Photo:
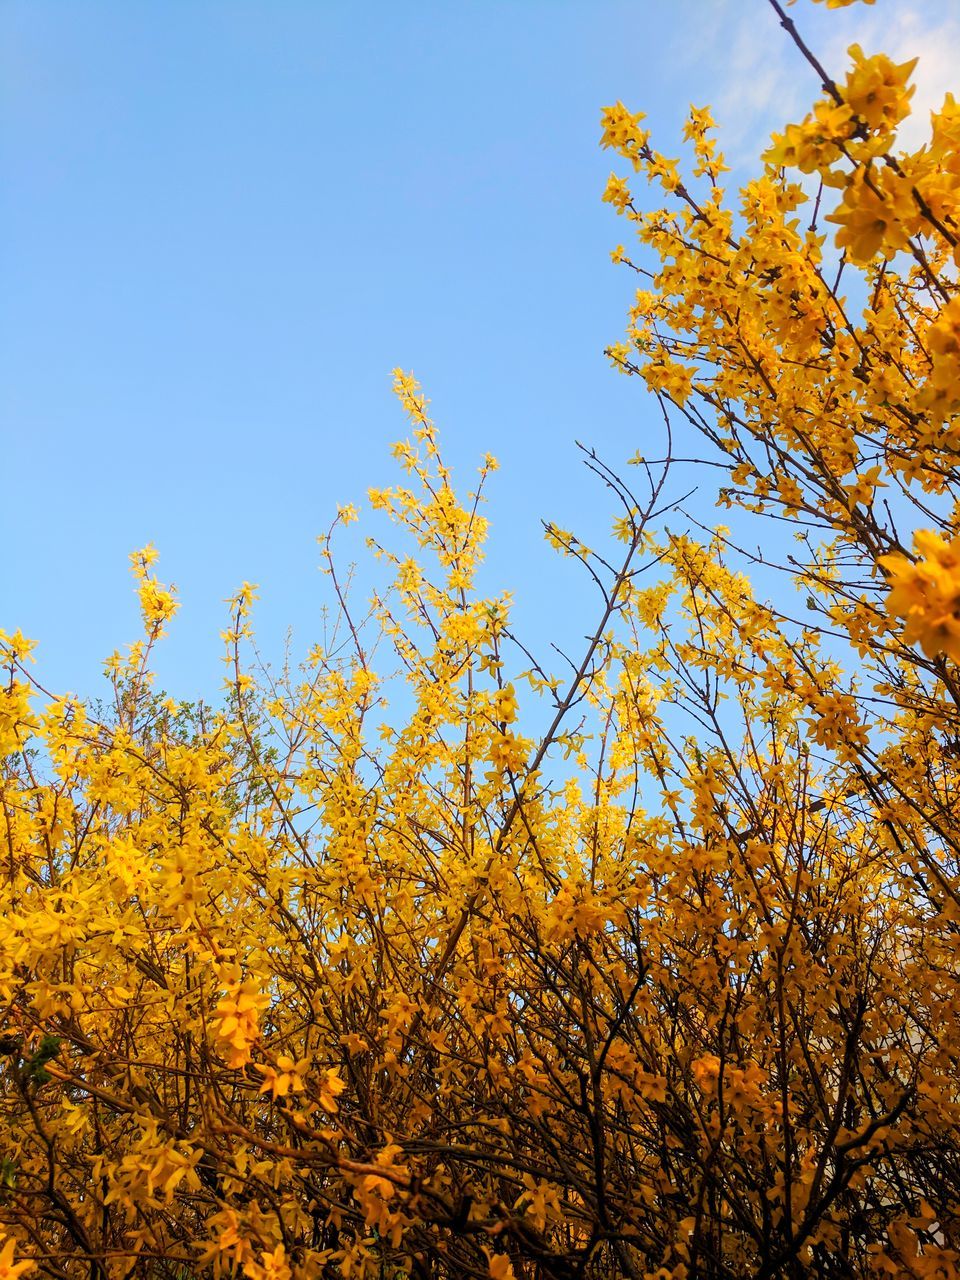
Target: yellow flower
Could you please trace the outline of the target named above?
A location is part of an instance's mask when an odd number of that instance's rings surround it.
[[[859,169],[846,187],[842,201],[833,214],[827,215],[827,221],[836,223],[840,229],[836,235],[836,246],[847,249],[849,258],[856,264],[866,265],[882,252],[888,259],[906,247],[917,223],[917,213],[910,191],[885,183],[879,187],[875,176],[868,182],[865,169]]]
[[[891,132],[910,112],[909,100],[914,91],[914,87],[907,88],[907,82],[917,62],[916,58],[897,65],[884,54],[866,57],[858,44],[853,44],[848,51],[854,63],[842,90],[842,96],[856,114],[874,132]]]
[[[30,691],[27,685],[19,681],[13,681],[8,687],[0,689],[0,757],[16,753],[22,749],[29,733],[35,726],[30,707]]]
[[[0,1251],[0,1280],[16,1280],[21,1275],[35,1268],[35,1263],[29,1259],[14,1263],[14,1255],[16,1247],[16,1241],[12,1238],[8,1238]]]
[[[926,344],[931,357],[932,367],[930,382],[938,391],[953,390],[956,396],[960,382],[960,297],[954,297],[943,309],[927,332]]]
[[[393,370],[393,389],[401,404],[413,423],[424,427],[429,426],[430,422],[426,415],[426,406],[428,402],[423,395],[422,388],[412,374],[406,372],[398,367]]]
[[[622,150],[631,145],[642,145],[646,140],[646,133],[638,127],[645,117],[643,113],[630,113],[622,102],[618,101],[612,106],[603,108],[601,118],[602,129],[601,146]]]
[[[259,1036],[258,1013],[268,1002],[268,998],[253,979],[247,978],[241,982],[232,984],[217,1005],[215,1011],[215,1033],[226,1052],[228,1065],[233,1068],[241,1068],[249,1061],[251,1048]]]
[[[488,1253],[488,1275],[491,1280],[515,1280],[515,1272],[508,1256],[504,1254],[498,1254]]]
[[[337,1098],[346,1088],[346,1084],[332,1068],[325,1072],[320,1089],[320,1103],[323,1109],[330,1114],[335,1114],[338,1110]]]
[[[260,1263],[249,1261],[244,1266],[244,1275],[250,1280],[290,1280],[292,1272],[286,1258],[285,1246],[281,1243],[272,1251],[268,1253],[262,1253]]]
[[[805,173],[827,170],[840,156],[839,144],[849,139],[853,131],[852,108],[848,105],[839,105],[830,100],[822,100],[815,105],[813,113],[800,124],[788,124],[783,134],[773,134],[772,145],[764,155],[765,162],[777,166],[794,167]]]
[[[632,198],[626,181],[611,172],[602,197],[602,201],[612,204],[621,214],[628,206]]]
[[[36,646],[36,642],[26,638],[19,629],[11,635],[0,629],[0,655],[6,659],[21,662],[28,660],[33,662],[32,651]]]
[[[873,501],[876,489],[880,487],[888,487],[879,478],[882,469],[878,466],[870,469],[857,477],[853,483],[844,486],[847,497],[848,506],[852,509],[858,505],[870,506]]]
[[[902,637],[909,644],[918,642],[928,657],[943,653],[960,662],[960,537],[947,541],[934,531],[920,530],[914,536],[914,546],[918,558],[912,561],[905,556],[897,554],[881,557],[879,562],[887,572],[890,589],[887,599],[888,611],[906,621]]]
[[[297,1061],[286,1055],[279,1055],[276,1067],[268,1066],[261,1068],[265,1077],[259,1091],[260,1093],[271,1092],[274,1098],[284,1097],[291,1093],[301,1092],[305,1089],[304,1078],[310,1066],[309,1057]]]

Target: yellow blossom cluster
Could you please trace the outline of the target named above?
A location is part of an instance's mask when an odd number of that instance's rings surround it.
[[[250,977],[230,983],[225,993],[214,1008],[214,1025],[216,1037],[224,1046],[227,1064],[231,1068],[242,1068],[250,1059],[252,1049],[259,1038],[258,1014],[269,1001],[256,980]],[[289,1090],[291,1078],[295,1088],[298,1080],[295,1065],[291,1063],[291,1073],[268,1077],[274,1082],[284,1081],[288,1086],[282,1089],[283,1094]],[[278,1083],[273,1090],[275,1094],[281,1091]]]
[[[960,664],[960,537],[948,540],[933,531],[921,530],[915,534],[913,559],[897,553],[882,557],[881,562],[888,573],[890,590],[887,599],[887,609],[905,621],[903,636],[908,643],[917,644],[931,657],[945,654]]]

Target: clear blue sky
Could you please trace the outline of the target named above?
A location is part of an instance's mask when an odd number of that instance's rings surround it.
[[[516,592],[519,619],[539,643],[556,634],[571,644],[589,622],[590,599],[569,566],[556,562],[541,540],[541,515],[598,539],[610,513],[606,496],[581,473],[572,441],[584,439],[616,466],[648,440],[657,418],[640,385],[611,373],[601,351],[621,334],[632,280],[607,257],[626,229],[599,200],[612,159],[597,148],[599,107],[617,98],[646,112],[670,153],[688,103],[713,101],[738,156],[817,91],[761,0],[488,0],[359,4],[330,0],[4,0],[0,7],[0,238],[4,260],[0,320],[0,406],[3,459],[0,625],[39,640],[37,675],[53,689],[97,694],[102,658],[138,634],[126,555],[149,540],[161,550],[160,576],[178,583],[183,608],[157,662],[162,684],[181,697],[217,690],[224,598],[246,578],[260,583],[259,629],[266,656],[277,657],[288,624],[298,653],[314,638],[325,593],[315,541],[340,502],[362,502],[367,487],[396,479],[388,447],[406,428],[388,387],[394,365],[412,369],[425,385],[451,461],[465,486],[484,451],[501,459],[487,512],[494,523],[487,584]],[[897,39],[912,41],[953,32],[952,0],[896,5]],[[800,5],[793,12],[822,48],[855,37],[868,21]]]

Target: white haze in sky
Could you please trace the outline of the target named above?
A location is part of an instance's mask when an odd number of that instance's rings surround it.
[[[693,67],[712,66],[714,78],[705,99],[711,101],[721,130],[721,143],[730,163],[752,167],[772,130],[800,120],[820,93],[816,77],[770,9],[740,0],[717,0],[697,10],[700,21],[677,32],[675,58]],[[806,42],[832,77],[842,80],[849,65],[848,46],[857,41],[867,54],[884,52],[897,61],[920,58],[913,75],[913,113],[900,129],[900,148],[915,149],[929,136],[929,112],[941,107],[946,92],[957,89],[960,78],[960,5],[954,0],[930,0],[922,5],[901,0],[879,0],[875,5],[853,4],[848,9],[829,11],[823,5],[796,4],[788,11]]]

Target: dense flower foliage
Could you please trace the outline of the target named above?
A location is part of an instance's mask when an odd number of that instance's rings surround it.
[[[590,641],[559,678],[518,642],[506,598],[483,598],[474,587],[487,531],[481,497],[495,462],[486,458],[474,493],[458,497],[418,383],[398,370],[395,385],[412,433],[395,451],[403,481],[369,497],[392,537],[371,544],[391,585],[361,606],[339,577],[333,539],[358,513],[344,506],[321,544],[337,621],[301,671],[270,675],[250,650],[254,588],[245,583],[230,603],[223,707],[183,706],[153,688],[150,657],[177,609],[149,547],[132,557],[144,635],[108,662],[114,703],[103,712],[42,691],[21,634],[1,635],[0,1277],[245,1277],[249,1280],[533,1278],[960,1277],[960,306],[960,107],[948,96],[919,151],[897,148],[914,66],[851,47],[847,77],[831,79],[775,1],[783,25],[825,88],[808,115],[776,135],[758,173],[729,199],[709,111],[690,112],[688,169],[654,150],[641,116],[618,104],[603,111],[603,143],[659,194],[648,208],[618,174],[605,191],[636,245],[614,253],[641,281],[625,341],[609,349],[615,366],[642,379],[663,412],[663,457],[637,457],[631,487],[589,453],[585,460],[619,506],[610,553],[548,524],[548,542],[592,575],[599,605]],[[675,496],[687,442],[705,441],[732,528],[702,529]],[[766,519],[796,537],[750,552],[751,530]]]

